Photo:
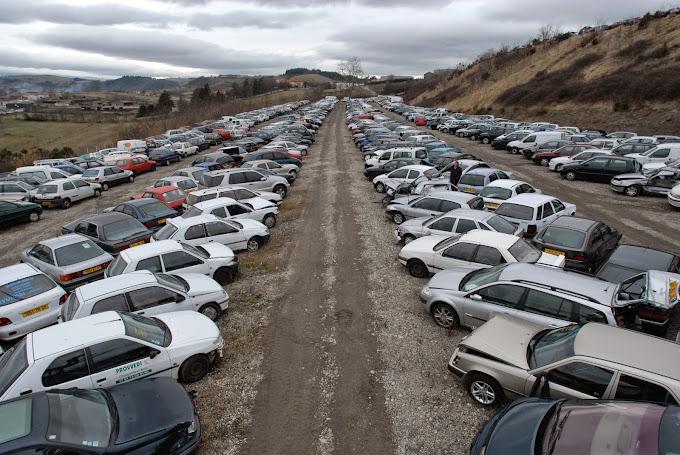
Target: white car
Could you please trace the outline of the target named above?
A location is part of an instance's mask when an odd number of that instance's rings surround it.
[[[197,311],[207,316],[212,320],[217,320],[220,314],[228,308],[229,300],[228,293],[212,278],[196,273],[175,273],[171,274],[155,273],[148,270],[140,270],[132,273],[115,276],[80,286],[71,293],[65,305],[62,306],[59,322],[65,322],[105,311],[127,311],[147,316],[170,312],[190,310]]]
[[[564,156],[556,157],[551,159],[548,164],[548,168],[552,171],[559,172],[565,164],[580,162],[587,160],[596,156],[607,155],[612,155],[614,154],[610,151],[602,149],[586,149],[586,150],[576,154],[569,156]]]
[[[680,208],[680,184],[675,186],[669,191],[669,192],[667,196],[669,204],[674,207]]]
[[[90,183],[78,178],[64,179],[56,180],[44,183],[39,186],[34,197],[34,202],[45,207],[59,207],[67,209],[71,206],[72,202],[92,197],[99,197],[102,193],[102,186],[98,183]]]
[[[198,186],[196,182],[193,178],[189,177],[177,176],[171,176],[163,178],[156,181],[153,186],[145,188],[148,190],[153,188],[157,188],[165,186],[175,186],[180,188],[187,194],[197,190]]]
[[[207,243],[201,246],[193,246],[173,240],[162,240],[130,249],[123,250],[114,260],[104,273],[106,278],[141,270],[148,270],[152,272],[195,273],[207,275],[222,285],[230,284],[238,272],[239,259],[228,246],[217,243]]]
[[[189,142],[176,142],[172,144],[175,151],[177,151],[184,159],[190,155],[196,155],[198,152],[198,147],[190,144]]]
[[[199,190],[188,194],[186,202],[190,206],[208,200],[220,197],[229,197],[245,204],[245,205],[252,206],[262,203],[259,199],[271,202],[278,206],[282,204],[283,200],[279,194],[265,191],[253,190],[243,187],[242,186],[230,186],[210,188]]]
[[[101,388],[147,377],[168,376],[187,383],[201,380],[207,373],[211,362],[223,355],[224,341],[216,324],[203,315],[188,311],[163,314],[150,318],[129,313],[107,312],[45,328],[29,334],[6,353],[0,360],[0,401],[54,388],[65,389],[71,388],[88,389]]]
[[[276,216],[278,213],[278,207],[272,203],[259,198],[251,203],[250,207],[231,198],[223,197],[198,203],[190,207],[182,216],[182,218],[189,218],[203,214],[211,214],[223,219],[233,219],[237,220],[246,219],[251,219],[260,222],[270,229],[276,225]]]
[[[280,174],[287,173],[292,175],[296,178],[299,173],[300,169],[297,165],[291,163],[281,164],[271,160],[264,159],[262,160],[253,160],[243,163],[242,167],[255,167],[267,170],[276,174]]]
[[[521,228],[525,233],[525,237],[532,237],[544,227],[560,216],[574,215],[577,207],[573,204],[565,202],[551,196],[539,194],[524,193],[510,198],[503,202],[496,210],[496,214],[502,216],[515,225]]]
[[[509,198],[524,193],[530,193],[541,194],[541,191],[526,182],[518,180],[502,179],[498,179],[491,182],[484,187],[480,193],[479,196],[484,199],[485,207],[487,210],[494,211],[503,202]]]
[[[461,235],[447,236],[425,236],[412,241],[403,247],[398,256],[399,262],[408,268],[409,272],[412,276],[423,278],[436,273],[444,269],[454,267],[467,267],[488,268],[499,264],[516,262],[539,263],[563,267],[565,262],[565,257],[542,252],[522,238],[509,234],[475,229]]]
[[[238,221],[232,220],[222,220],[213,215],[207,214],[197,216],[185,219],[180,217],[167,220],[165,226],[151,237],[151,242],[170,239],[176,240],[196,246],[202,245],[206,243],[215,242],[223,244],[235,251],[243,250],[256,251],[269,240],[270,234],[268,228],[261,223],[253,220],[243,219]]]
[[[402,183],[409,183],[424,175],[426,176],[433,177],[438,174],[437,169],[431,166],[423,165],[408,165],[397,169],[389,173],[376,176],[372,181],[375,189],[379,192],[385,192],[390,183],[397,186]]]
[[[68,296],[63,289],[48,276],[30,264],[21,263],[0,269],[0,340],[10,340],[22,337],[26,334],[50,325],[56,322],[61,308],[60,305],[65,302]]]
[[[192,179],[197,185],[200,177],[203,173],[207,172],[207,169],[202,167],[189,167],[187,168],[180,169],[174,172],[171,176],[187,177]]]
[[[304,145],[297,144],[293,142],[287,141],[273,141],[266,145],[269,148],[283,148],[288,151],[299,152],[303,156],[307,156],[309,151],[308,146]]]

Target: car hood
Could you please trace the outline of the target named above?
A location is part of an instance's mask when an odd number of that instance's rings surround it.
[[[253,198],[248,201],[251,207],[255,210],[272,207],[276,207],[277,206],[270,201],[262,198]]]
[[[190,424],[194,419],[195,410],[194,405],[184,388],[175,379],[165,378],[151,378],[131,382],[107,389],[115,403],[119,419],[119,428],[117,437],[114,444],[119,445],[156,432],[164,431],[181,423]]]
[[[399,228],[403,228],[404,230],[415,231],[420,231],[424,229],[424,223],[433,218],[429,216],[419,217],[410,219],[405,221],[399,225]]]
[[[166,324],[172,335],[172,339],[168,349],[172,357],[173,349],[182,349],[187,346],[195,344],[197,340],[206,339],[216,339],[220,338],[220,331],[216,324],[207,317],[196,311],[175,311],[177,312],[164,313],[153,316]]]
[[[623,281],[617,288],[613,302],[613,306],[626,306],[638,302],[652,305],[659,308],[670,309],[674,307],[678,302],[678,286],[680,283],[680,274],[669,272],[650,270],[649,271],[635,275]],[[641,276],[644,281],[644,288],[647,290],[641,295],[639,299],[630,300],[622,297],[619,291],[625,289],[627,285],[640,279]]]
[[[483,267],[465,266],[458,266],[443,270],[435,274],[430,280],[427,286],[431,288],[442,289],[458,290],[460,282],[466,275],[472,271],[479,269]]]
[[[400,255],[403,255],[403,253],[407,253],[409,256],[414,254],[421,253],[426,253],[433,254],[434,252],[433,250],[436,245],[442,241],[450,237],[451,236],[439,235],[428,235],[419,238],[405,245],[401,250]]]
[[[211,242],[200,245],[209,255],[211,260],[212,259],[234,258],[235,254],[234,254],[233,250],[225,245],[215,242]]]
[[[196,273],[175,273],[174,275],[181,277],[188,283],[189,287],[188,295],[192,297],[215,293],[221,293],[223,290],[222,286],[218,284],[215,280],[205,275]]]
[[[239,218],[233,221],[237,222],[243,226],[244,230],[266,230],[266,226],[263,224],[255,220],[244,218]]]
[[[504,410],[503,414],[496,423],[489,438],[487,447],[488,453],[535,453],[535,444],[543,441],[536,441],[540,425],[546,414],[555,404],[555,400],[535,399],[530,401],[522,401],[513,403]]]

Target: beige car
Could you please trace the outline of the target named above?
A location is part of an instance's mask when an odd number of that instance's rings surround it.
[[[664,339],[629,330],[598,323],[568,326],[554,329],[499,313],[460,342],[449,360],[448,369],[463,380],[467,391],[475,401],[486,406],[493,406],[502,402],[505,396],[538,396],[558,398],[639,400],[678,404],[680,397],[680,364],[675,360],[680,358],[680,345]]]

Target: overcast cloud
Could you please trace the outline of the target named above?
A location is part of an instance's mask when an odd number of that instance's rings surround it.
[[[541,25],[553,25],[564,31],[577,31],[583,26],[609,23],[678,5],[656,0],[619,0],[612,2],[585,0],[466,0],[252,0],[248,1],[206,0],[120,0],[116,2],[93,0],[10,0],[0,10],[0,74],[48,74],[100,78],[112,78],[128,75],[163,77],[191,77],[224,74],[277,75],[290,68],[303,67],[335,71],[338,62],[354,57],[360,58],[365,73],[371,75],[421,75],[426,72],[472,60],[488,49],[524,44],[537,35]]]

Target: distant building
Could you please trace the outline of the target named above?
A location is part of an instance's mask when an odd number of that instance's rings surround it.
[[[297,77],[293,77],[287,82],[289,83],[291,87],[300,88],[304,88],[305,84],[305,82],[301,79]]]

